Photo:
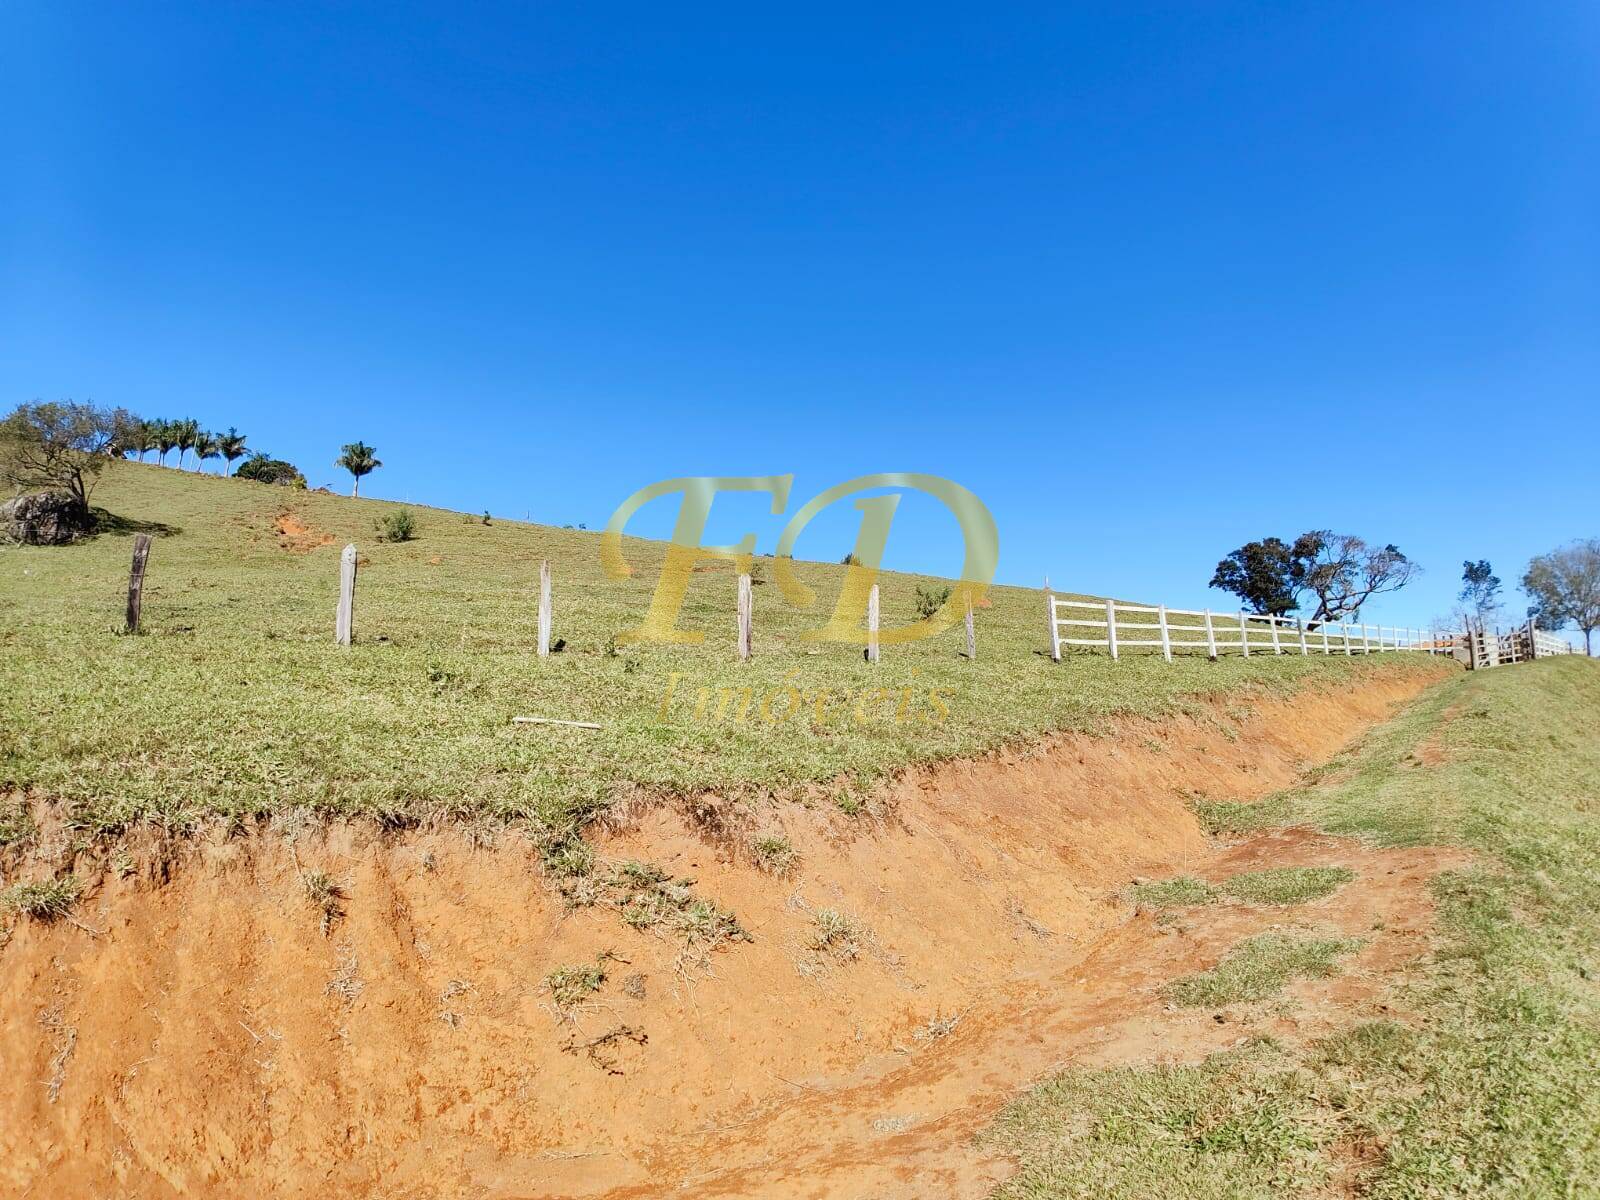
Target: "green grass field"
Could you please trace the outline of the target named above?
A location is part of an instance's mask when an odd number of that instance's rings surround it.
[[[1302,1049],[1261,1040],[1191,1067],[1070,1071],[1036,1089],[1002,1117],[991,1139],[1021,1157],[1022,1172],[998,1194],[1006,1200],[1301,1197],[1338,1195],[1389,1198],[1473,1197],[1515,1199],[1600,1196],[1600,823],[1600,665],[1583,658],[1557,658],[1463,676],[1429,692],[1410,710],[1322,774],[1323,781],[1245,808],[1234,828],[1300,822],[1390,845],[1450,844],[1472,848],[1478,862],[1436,880],[1441,936],[1437,950],[1397,986],[1406,1021],[1362,1022]],[[1336,947],[1266,945],[1247,941],[1215,971],[1180,982],[1179,1002],[1212,1002],[1264,994],[1293,975],[1338,970]],[[1193,881],[1144,898],[1146,903],[1207,903],[1211,891]]]
[[[960,627],[921,642],[885,647],[877,669],[864,664],[859,647],[802,643],[797,635],[825,620],[845,573],[838,565],[797,563],[800,577],[820,593],[818,613],[795,612],[779,594],[767,559],[756,592],[756,659],[740,665],[734,655],[735,576],[725,563],[694,575],[680,626],[706,631],[704,646],[615,646],[614,635],[642,621],[662,556],[661,544],[629,541],[635,577],[613,582],[601,572],[597,535],[411,506],[421,525],[415,541],[378,543],[374,523],[400,506],[122,463],[104,477],[93,501],[117,518],[109,531],[75,546],[0,550],[0,788],[66,804],[76,825],[98,834],[147,820],[181,831],[212,815],[244,820],[299,807],[403,823],[438,814],[516,820],[557,844],[597,808],[631,792],[752,794],[816,785],[848,807],[871,781],[916,761],[971,754],[1055,729],[1094,729],[1115,715],[1170,713],[1206,693],[1294,687],[1409,667],[1408,656],[1186,660],[1076,656],[1059,666],[1048,661],[1041,593],[1000,587],[978,616],[979,660],[964,660]],[[362,549],[354,647],[338,648],[332,640],[339,549],[350,540]],[[120,635],[132,531],[154,529],[141,637]],[[560,652],[541,662],[534,654],[539,559],[552,561]],[[694,715],[698,689],[749,688],[755,701],[745,721]],[[911,621],[918,577],[884,577],[884,625]],[[281,548],[274,523],[285,512],[330,540],[305,554]],[[517,713],[602,722],[601,732],[511,727]],[[804,716],[781,718],[791,686],[804,698]],[[938,688],[950,714],[939,721],[929,691]],[[673,673],[682,673],[664,717],[661,702]],[[817,722],[814,699],[825,690],[832,699]],[[895,719],[904,690],[914,697],[905,719]]]

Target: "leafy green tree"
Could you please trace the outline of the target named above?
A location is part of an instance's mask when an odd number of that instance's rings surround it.
[[[1304,584],[1304,563],[1297,558],[1292,547],[1274,536],[1242,545],[1219,562],[1209,586],[1236,594],[1257,614],[1282,616],[1298,608],[1298,594]]]
[[[184,453],[194,447],[201,431],[197,421],[193,417],[173,422],[173,432],[175,444],[179,452],[179,460],[178,467],[182,470]]]
[[[1584,634],[1586,653],[1592,655],[1592,633],[1600,624],[1600,539],[1586,539],[1533,558],[1522,580],[1522,588],[1534,601],[1528,613],[1540,626],[1554,631],[1573,624]]]
[[[1299,536],[1292,545],[1275,538],[1266,538],[1240,547],[1219,563],[1210,585],[1237,594],[1261,614],[1282,615],[1300,608],[1302,594],[1310,592],[1318,602],[1309,622],[1313,627],[1355,615],[1372,596],[1401,589],[1421,571],[1393,543],[1374,548],[1357,536],[1315,529]]]
[[[239,434],[235,428],[230,426],[226,433],[218,436],[218,449],[226,461],[226,473],[232,473],[234,461],[244,455],[247,451],[245,435]]]
[[[1493,574],[1489,560],[1479,560],[1475,562],[1468,560],[1463,563],[1463,585],[1459,598],[1466,609],[1469,620],[1473,620],[1479,633],[1483,632],[1500,606],[1500,596],[1501,580]]]
[[[273,459],[265,453],[258,451],[245,461],[235,473],[236,478],[300,488],[307,487],[305,477],[293,464],[286,461]]]
[[[122,448],[125,453],[137,454],[138,461],[143,462],[145,454],[155,446],[155,423],[150,421],[135,420],[128,434],[126,441]]]
[[[341,454],[334,464],[348,471],[354,476],[353,496],[358,496],[360,479],[383,465],[375,456],[375,448],[359,442],[343,445]]]
[[[0,479],[11,486],[23,488],[53,488],[67,492],[85,525],[89,518],[89,494],[108,461],[121,456],[132,437],[138,419],[124,409],[109,409],[67,401],[21,405],[0,423]]]

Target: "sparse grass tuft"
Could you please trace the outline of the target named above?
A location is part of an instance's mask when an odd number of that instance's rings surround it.
[[[859,957],[862,945],[862,929],[854,918],[839,910],[826,908],[815,911],[813,921],[814,929],[809,948],[827,955],[840,962],[847,962]]]
[[[67,916],[83,891],[82,881],[70,874],[52,880],[15,884],[0,892],[0,911],[12,912],[38,921],[47,923]]]
[[[1174,879],[1137,883],[1130,890],[1130,899],[1140,907],[1160,909],[1174,907],[1186,907],[1210,903],[1216,896],[1215,888],[1203,881],[1190,877],[1179,877]]]
[[[1219,885],[1219,890],[1231,897],[1265,905],[1296,905],[1326,897],[1355,878],[1354,872],[1342,867],[1282,867],[1244,873],[1231,877]]]
[[[345,893],[340,884],[329,873],[319,870],[312,870],[302,874],[302,885],[306,896],[318,914],[320,930],[325,937],[344,914],[343,903]]]
[[[698,896],[693,892],[693,880],[673,878],[655,864],[626,859],[617,865],[602,882],[604,890],[626,924],[641,930],[665,929],[680,936],[686,945],[711,950],[730,942],[752,940],[733,915],[711,901]]]
[[[610,956],[603,953],[594,963],[562,966],[549,973],[545,978],[545,987],[549,991],[556,1006],[560,1009],[571,1009],[599,991],[607,979],[605,965]]]
[[[788,874],[794,867],[798,859],[798,853],[788,838],[780,835],[763,835],[752,839],[751,848],[757,864],[761,869],[773,875],[782,876]]]
[[[32,841],[37,833],[37,826],[27,806],[19,799],[12,800],[0,800],[0,850],[9,846],[22,846]]]
[[[1214,969],[1174,981],[1167,988],[1167,997],[1181,1007],[1221,1006],[1234,1003],[1259,1001],[1274,995],[1295,978],[1320,978],[1334,974],[1338,959],[1360,947],[1359,939],[1318,939],[1271,933],[1250,938],[1234,947]]]

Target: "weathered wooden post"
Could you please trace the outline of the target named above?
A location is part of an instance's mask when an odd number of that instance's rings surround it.
[[[739,575],[738,584],[738,656],[741,661],[750,659],[753,651],[753,607],[752,580],[750,574],[744,573]]]
[[[972,596],[970,590],[966,592],[965,619],[966,656],[971,660],[975,660],[976,656],[975,625]]]
[[[1244,610],[1239,610],[1239,625],[1241,637],[1241,644],[1243,656],[1247,658],[1250,656],[1250,646],[1248,638],[1248,632],[1247,615]]]
[[[336,641],[339,645],[350,646],[353,640],[353,612],[358,553],[355,544],[348,544],[341,553],[340,566],[340,592],[336,620]]]
[[[541,560],[540,575],[540,594],[537,618],[537,657],[547,657],[550,652],[552,617],[553,613],[552,606],[551,575],[548,559]]]
[[[138,634],[142,604],[142,586],[152,539],[150,534],[140,533],[134,536],[133,553],[127,597],[126,616],[126,633]]]
[[[1158,619],[1160,634],[1161,648],[1165,661],[1172,662],[1172,656],[1167,615],[1167,611],[1164,605],[1159,605],[1158,610]]]
[[[869,592],[867,610],[867,645],[865,655],[866,661],[876,664],[879,660],[879,642],[878,638],[880,619],[880,589],[878,584],[874,583]]]
[[[1115,606],[1114,600],[1108,598],[1105,603],[1107,633],[1110,656],[1115,662],[1119,657],[1117,634]]]
[[[1056,618],[1056,602],[1047,576],[1044,589],[1046,598],[1049,632],[1050,655],[1053,661],[1059,662],[1061,658],[1061,653],[1059,631]]]
[[[1207,642],[1208,656],[1210,661],[1217,662],[1218,655],[1214,630],[1212,613],[1209,608],[1204,611],[1204,624]]]

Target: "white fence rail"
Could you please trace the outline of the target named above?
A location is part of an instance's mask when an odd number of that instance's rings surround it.
[[[1536,629],[1533,623],[1505,635],[1461,633],[1353,622],[1324,622],[1310,627],[1301,619],[1235,611],[1192,610],[1104,601],[1061,599],[1046,589],[1051,659],[1061,661],[1063,647],[1104,648],[1115,661],[1125,649],[1158,650],[1167,662],[1177,653],[1200,652],[1213,660],[1224,654],[1363,655],[1386,652],[1411,652],[1455,655],[1471,666],[1494,665],[1573,651],[1565,640]]]

